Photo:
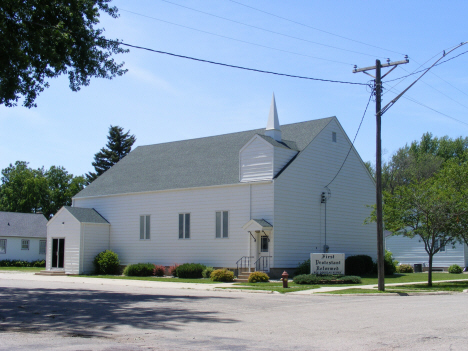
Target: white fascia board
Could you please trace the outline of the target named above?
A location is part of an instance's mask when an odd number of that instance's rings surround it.
[[[147,191],[137,192],[133,192],[118,194],[101,195],[82,197],[76,198],[76,200],[96,198],[112,197],[143,194],[160,193],[168,192],[183,191],[189,190],[206,189],[216,188],[229,187],[244,186],[255,183],[256,184],[268,184],[273,183],[273,180],[265,180],[261,181],[258,181],[246,183],[241,183],[241,182],[233,184],[215,185],[211,186],[191,187],[187,188],[167,189],[161,190]]]

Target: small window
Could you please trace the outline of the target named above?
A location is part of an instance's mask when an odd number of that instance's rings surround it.
[[[337,136],[336,132],[332,132],[332,140],[333,142],[337,142]]]
[[[261,239],[261,252],[268,252],[269,250],[268,243],[269,245],[269,240],[267,236],[262,236]]]
[[[140,218],[140,240],[149,240],[150,238],[150,215],[141,215]]]
[[[217,212],[216,213],[216,238],[228,238],[228,211],[219,211]]]
[[[190,237],[190,213],[187,213],[183,214],[179,214],[179,239],[189,239]]]
[[[39,254],[46,254],[46,240],[40,240],[39,243]]]
[[[5,239],[0,239],[0,254],[6,254],[6,248],[7,240]]]
[[[25,239],[21,240],[21,250],[29,250],[29,240],[23,240]]]
[[[440,252],[445,252],[445,245],[441,246],[440,245],[440,239],[436,239],[434,245],[434,249],[436,250],[440,247],[439,253]]]

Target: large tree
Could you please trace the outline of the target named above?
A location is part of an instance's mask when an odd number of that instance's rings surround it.
[[[28,163],[24,161],[17,161],[14,165],[10,164],[8,168],[2,169],[1,173],[0,200],[0,210],[5,211],[14,212],[35,213],[41,211],[44,197],[47,191],[47,181],[44,175],[44,169],[32,169],[28,167]]]
[[[443,164],[448,160],[455,159],[459,160],[460,162],[468,160],[468,138],[461,137],[454,139],[445,136],[441,138],[435,137],[430,133],[424,133],[420,141],[414,141],[410,144],[400,148],[393,154],[389,161],[382,164],[382,184],[384,189],[393,193],[396,187],[409,184],[412,182],[418,182],[431,177],[442,168]]]
[[[14,166],[11,164],[6,168],[1,171],[2,175],[0,189],[0,210],[4,211],[30,213],[35,213],[42,212],[48,218],[55,214],[62,206],[71,205],[72,197],[84,188],[85,182],[85,178],[82,176],[75,177],[64,169],[66,168],[53,166],[48,170],[44,172],[44,168],[34,169],[28,167],[28,163],[23,161],[17,161]]]
[[[135,135],[130,135],[130,130],[124,133],[122,127],[110,125],[109,130],[109,134],[107,137],[108,141],[105,147],[95,154],[92,165],[95,169],[95,172],[90,172],[86,174],[88,183],[90,183],[123,158],[130,152],[132,147],[136,140]]]
[[[468,162],[461,163],[457,160],[452,160],[444,164],[443,169],[428,179],[422,179],[398,186],[392,192],[384,191],[384,203],[383,210],[385,227],[395,234],[404,235],[411,238],[418,237],[423,243],[429,259],[428,285],[432,287],[432,268],[434,255],[438,253],[442,247],[464,242],[468,239],[466,232],[468,228]]]
[[[19,98],[24,97],[23,105],[29,108],[36,106],[35,101],[39,93],[49,86],[48,80],[63,74],[68,74],[70,90],[77,91],[83,86],[89,85],[91,77],[112,78],[124,74],[123,63],[116,63],[110,56],[129,51],[120,47],[117,40],[109,41],[102,35],[104,29],[94,28],[99,22],[100,10],[114,18],[118,17],[117,8],[107,5],[112,0],[2,0],[0,8],[0,103],[9,107],[16,106]]]

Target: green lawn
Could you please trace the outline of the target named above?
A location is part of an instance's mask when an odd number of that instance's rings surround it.
[[[452,282],[434,283],[432,287],[428,287],[427,284],[411,284],[396,286],[386,286],[384,292],[379,291],[376,289],[365,289],[353,288],[342,290],[335,291],[331,292],[326,292],[326,294],[355,294],[378,293],[392,293],[405,294],[419,292],[434,292],[438,291],[461,292],[468,288],[468,281],[459,281],[457,282]]]
[[[0,271],[10,271],[27,272],[39,272],[46,269],[43,267],[0,267]]]
[[[423,282],[428,280],[428,273],[407,273],[405,274],[395,274],[392,276],[385,276],[385,284],[397,283],[414,282]],[[438,273],[432,272],[432,281],[445,280],[449,280],[468,279],[468,274],[456,274],[442,273]],[[372,276],[367,276],[362,278],[363,285],[378,284],[378,280],[377,275]]]
[[[96,278],[116,279],[133,280],[154,281],[167,282],[188,283],[211,284],[219,284],[223,282],[214,282],[209,279],[205,278],[194,279],[176,278],[171,278],[155,277],[151,276],[147,277],[132,277],[124,276],[102,275],[83,275],[83,277]]]

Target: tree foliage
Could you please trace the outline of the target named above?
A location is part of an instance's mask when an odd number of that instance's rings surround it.
[[[452,139],[446,136],[441,138],[435,137],[430,133],[424,133],[420,141],[413,141],[410,145],[406,145],[398,150],[391,158],[388,162],[384,163],[382,167],[382,185],[385,190],[392,192],[399,186],[408,184],[414,181],[418,182],[431,177],[442,168],[443,165],[447,160],[456,159],[460,162],[468,160],[468,138],[462,138]]]
[[[112,78],[124,74],[123,63],[116,63],[111,55],[129,51],[120,47],[117,40],[109,41],[102,35],[104,29],[94,28],[99,22],[100,10],[114,18],[118,17],[117,8],[107,5],[112,0],[78,0],[74,1],[56,0],[9,0],[1,2],[0,11],[0,74],[0,103],[8,107],[15,106],[20,98],[24,97],[23,106],[30,108],[36,106],[35,101],[38,95],[49,85],[47,80],[68,73],[69,86],[72,91],[79,91],[80,87],[89,85],[91,77]]]
[[[386,190],[383,197],[384,201],[383,211],[385,227],[394,233],[402,234],[411,238],[418,237],[424,244],[425,250],[429,258],[428,286],[432,286],[432,264],[434,255],[439,252],[441,247],[463,242],[467,242],[468,237],[466,233],[468,226],[468,162],[461,163],[457,160],[451,160],[446,162],[441,170],[428,179],[422,179],[395,187],[392,192]]]
[[[52,166],[49,170],[45,171],[44,168],[34,169],[29,168],[27,162],[23,161],[18,161],[1,171],[2,175],[0,189],[0,210],[14,212],[33,213],[42,212],[48,219],[57,212],[62,206],[71,205],[71,200],[73,196],[84,188],[85,180],[83,176],[79,176],[75,177],[67,172],[63,167]]]
[[[109,134],[107,137],[108,141],[105,147],[95,154],[92,165],[95,169],[95,172],[86,173],[87,181],[89,184],[123,158],[130,152],[132,147],[136,140],[135,135],[130,135],[130,130],[124,133],[122,127],[116,126],[109,126]]]

